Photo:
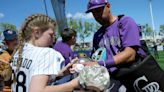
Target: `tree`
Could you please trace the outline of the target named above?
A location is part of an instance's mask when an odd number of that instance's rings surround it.
[[[160,30],[164,30],[164,24],[162,25],[160,25]]]
[[[96,30],[95,30],[96,32],[99,28],[100,30],[101,25],[100,27],[100,24],[97,23],[95,24],[96,28],[95,26]]]
[[[68,21],[68,26],[73,29],[77,30],[78,29],[78,25],[76,20],[72,18],[71,17]]]
[[[17,29],[15,25],[8,23],[0,23],[0,28],[1,32],[7,29],[9,29],[17,31]]]
[[[160,25],[160,34],[163,35],[164,35],[164,25]]]
[[[76,30],[78,35],[79,35],[80,39],[82,42],[82,48],[84,48],[85,39],[91,35],[91,33],[96,32],[94,31],[95,27],[94,23],[92,23],[85,21],[80,20],[82,19],[76,20],[72,18],[69,18],[68,21],[68,25],[71,29],[72,28]]]
[[[78,30],[80,38],[82,42],[83,43],[82,48],[84,48],[85,42],[85,38],[89,37],[93,31],[94,27],[94,24],[92,23],[86,22],[88,21],[82,22],[80,19],[78,22]]]
[[[144,28],[145,28],[144,32],[145,30],[145,35],[148,36],[153,36],[153,31],[151,27],[147,24],[146,23]]]

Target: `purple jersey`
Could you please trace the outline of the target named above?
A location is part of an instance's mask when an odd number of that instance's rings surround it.
[[[60,41],[56,43],[53,47],[56,51],[60,52],[65,59],[65,65],[66,65],[71,61],[69,60],[73,59],[73,52],[69,45],[67,43]]]
[[[139,30],[137,26],[137,25],[132,18],[125,16],[118,21],[118,19],[114,21],[115,22],[111,25],[107,27],[102,27],[94,34],[93,45],[93,49],[96,50],[100,47],[105,47],[107,52],[106,65],[115,65],[115,63],[113,57],[114,56],[119,53],[121,48],[123,48],[131,46],[140,47],[140,42]],[[108,71],[112,72],[118,69],[116,67],[112,67],[106,66],[108,69]],[[139,52],[142,50],[139,48],[137,52],[137,53],[142,54],[144,52]],[[104,62],[102,61],[99,62],[100,65],[104,65]],[[121,24],[121,30],[118,26],[120,22]]]

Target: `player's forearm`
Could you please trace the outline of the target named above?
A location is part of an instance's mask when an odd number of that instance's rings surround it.
[[[99,61],[98,63],[103,66],[103,65],[112,67],[113,66],[123,63],[127,62],[131,62],[131,61],[135,60],[136,51],[132,48],[131,47],[127,47],[124,49],[125,50],[112,57],[111,55],[111,57],[109,56],[107,60],[105,62],[103,61]]]
[[[44,91],[42,92],[69,92],[73,91],[74,88],[78,86],[78,80],[76,79],[73,80],[67,83],[59,85],[51,86],[49,86],[45,87]]]
[[[116,65],[119,64],[127,62],[130,62],[135,60],[136,52],[133,48],[129,47],[127,47],[124,49],[125,50],[121,52],[113,57],[114,60]]]

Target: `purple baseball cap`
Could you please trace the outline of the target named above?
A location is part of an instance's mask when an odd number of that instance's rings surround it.
[[[92,9],[98,8],[104,6],[106,6],[104,5],[108,3],[108,1],[106,0],[89,0],[88,6],[87,9],[89,9],[85,12],[87,13],[91,12]]]

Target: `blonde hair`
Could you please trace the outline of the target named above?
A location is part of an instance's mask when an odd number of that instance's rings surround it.
[[[17,68],[16,72],[19,71],[20,65],[21,67],[22,59],[22,54],[25,41],[26,42],[30,40],[32,34],[32,30],[37,27],[41,32],[43,32],[50,28],[56,27],[54,26],[56,25],[54,20],[47,16],[42,14],[34,14],[30,16],[25,19],[25,21],[22,26],[20,30],[19,31],[19,36],[18,34],[19,42],[19,43],[17,47],[14,51],[12,55],[12,57],[13,59],[13,55],[18,51],[18,56],[19,54],[17,64]]]

